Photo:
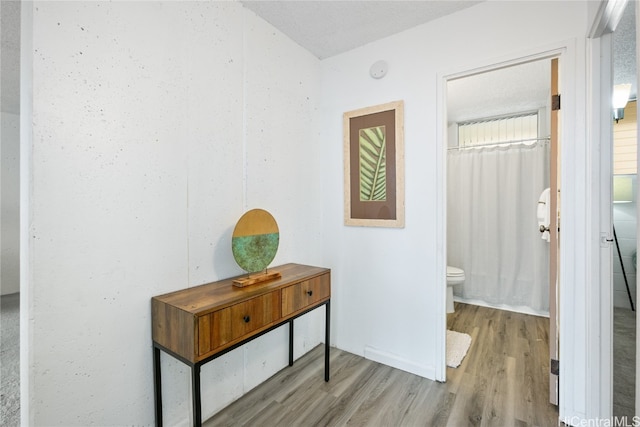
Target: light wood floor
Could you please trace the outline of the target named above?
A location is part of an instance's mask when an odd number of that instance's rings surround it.
[[[620,417],[626,416],[628,420],[631,420],[635,413],[635,361],[636,329],[636,312],[629,309],[616,307],[614,310],[613,344],[614,348],[613,355],[613,415]]]
[[[438,383],[363,358],[334,348],[331,352],[331,381],[325,384],[323,377],[324,346],[319,346],[295,362],[293,367],[284,369],[206,422],[204,426],[340,426],[344,425],[367,426],[465,426],[469,425],[518,426],[556,426],[558,417],[557,408],[548,403],[548,319],[465,304],[456,304],[456,312],[448,316],[448,329],[470,334],[473,340],[468,354],[457,369],[447,368],[447,383]]]

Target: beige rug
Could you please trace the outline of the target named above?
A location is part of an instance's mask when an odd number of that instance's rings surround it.
[[[449,330],[447,330],[446,341],[446,363],[448,367],[455,368],[459,366],[466,355],[471,343],[471,337],[467,334],[457,332]]]

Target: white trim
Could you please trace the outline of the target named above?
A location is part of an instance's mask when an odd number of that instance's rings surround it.
[[[436,371],[433,366],[425,365],[421,365],[392,353],[387,352],[370,346],[365,346],[364,351],[364,356],[366,359],[381,363],[385,365],[411,373],[429,379],[434,378]]]
[[[586,295],[593,286],[598,286],[599,281],[587,274],[588,266],[595,261],[587,258],[589,251],[587,247],[590,240],[591,230],[587,221],[590,213],[587,208],[588,191],[587,177],[590,177],[591,168],[587,161],[587,149],[585,128],[586,114],[586,76],[585,39],[580,38],[568,44],[560,65],[560,88],[562,92],[561,121],[562,125],[561,140],[562,223],[561,224],[564,244],[560,245],[559,313],[560,355],[559,413],[560,419],[583,419],[596,408],[588,408],[589,396],[599,391],[586,389],[586,379],[589,368],[587,352],[586,301]]]
[[[439,283],[437,299],[440,303],[436,305],[435,322],[436,339],[435,344],[435,381],[446,382],[446,345],[447,311],[446,307],[447,293],[446,275],[447,259],[447,243],[446,232],[447,228],[446,205],[447,201],[446,196],[447,192],[446,181],[447,172],[446,163],[446,158],[448,146],[447,110],[446,95],[448,76],[438,74],[436,93],[437,100],[436,117],[436,185],[436,234],[435,238],[436,248],[436,272],[435,283]]]
[[[598,38],[605,34],[613,32],[619,23],[628,2],[628,0],[602,0],[588,36],[590,38]]]
[[[453,80],[500,69],[508,68],[512,66],[545,59],[551,59],[559,56],[564,53],[569,46],[575,44],[574,39],[549,46],[541,47],[538,49],[530,49],[517,54],[490,59],[480,65],[464,67],[460,70],[451,70],[447,72],[438,73],[439,78],[443,78],[447,80]]]
[[[611,195],[612,165],[612,123],[610,102],[600,102],[611,98],[612,84],[612,34],[603,34],[601,37],[587,40],[587,59],[588,81],[587,139],[590,169],[588,191],[587,211],[590,217],[588,221],[591,231],[588,243],[588,259],[592,260],[589,275],[593,279],[586,295],[587,329],[586,345],[587,355],[587,389],[593,391],[587,395],[587,404],[593,415],[603,419],[609,419],[612,415],[612,329],[613,325],[612,252],[612,245],[601,245],[600,238],[603,232],[608,236],[612,236],[612,206]]]

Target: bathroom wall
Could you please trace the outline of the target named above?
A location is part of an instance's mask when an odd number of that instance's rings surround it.
[[[637,250],[636,230],[637,228],[637,200],[634,199],[631,203],[613,203],[613,219],[627,279],[634,306],[637,307],[636,286],[636,267],[633,262],[633,257]],[[613,251],[614,307],[630,308],[631,307],[617,250],[614,246]],[[637,187],[637,175],[625,175],[632,179],[633,187],[632,195],[635,196]]]

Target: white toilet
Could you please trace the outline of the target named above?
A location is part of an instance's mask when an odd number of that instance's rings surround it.
[[[454,285],[462,284],[465,279],[465,275],[464,270],[456,267],[447,266],[447,313],[454,313],[453,288]]]

